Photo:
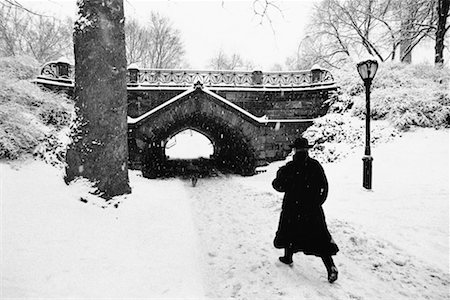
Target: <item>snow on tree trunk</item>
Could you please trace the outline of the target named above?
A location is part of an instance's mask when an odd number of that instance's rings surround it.
[[[79,18],[75,23],[74,34],[75,76],[75,96],[77,117],[72,134],[72,142],[68,149],[66,158],[67,164],[65,181],[69,182],[78,177],[84,177],[95,183],[99,195],[106,198],[131,192],[128,175],[127,120],[127,110],[126,63],[123,0],[78,0]]]

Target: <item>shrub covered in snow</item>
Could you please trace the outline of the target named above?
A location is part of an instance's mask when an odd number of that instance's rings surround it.
[[[409,129],[413,126],[426,127],[448,127],[450,120],[450,96],[449,91],[450,73],[448,69],[439,69],[429,65],[412,65],[397,63],[382,63],[372,84],[371,103],[371,116],[372,120],[371,136],[372,144],[386,141]],[[366,110],[365,95],[365,88],[354,63],[349,63],[338,70],[334,70],[333,74],[340,88],[330,97],[328,114],[322,118],[317,119],[314,123],[303,135],[316,145],[311,151],[314,157],[323,162],[332,162],[341,158],[357,146],[363,145],[365,140],[365,126],[364,122]]]
[[[47,163],[57,167],[61,167],[65,165],[65,159],[67,146],[70,141],[70,136],[69,138],[70,131],[69,127],[64,127],[61,131],[54,130],[46,134],[41,143],[34,148],[33,155],[39,158]]]
[[[7,62],[4,69],[0,68],[0,158],[11,159],[16,159],[26,154],[30,154],[35,151],[37,146],[43,143],[47,144],[53,140],[52,137],[58,135],[60,130],[69,125],[73,112],[73,103],[63,94],[58,94],[41,90],[39,87],[24,79],[29,79],[33,77],[34,64],[20,58],[9,58],[7,59],[0,59],[0,64]]]
[[[397,63],[384,63],[380,66],[372,86],[371,101],[371,117],[375,120],[387,120],[400,130],[408,130],[411,126],[428,127],[448,127],[450,122],[450,96],[449,91],[450,73],[447,68],[440,69],[430,65],[412,65]],[[366,112],[364,87],[354,64],[348,64],[340,70],[334,71],[335,76],[340,88],[336,96],[330,100],[331,104],[330,111],[335,112],[351,111],[353,115],[363,119]]]
[[[40,67],[39,62],[35,59],[29,56],[18,56],[16,57],[0,57],[0,73],[2,77],[7,77],[25,80],[29,79],[33,79],[38,73]]]
[[[330,113],[323,117],[316,120],[313,125],[304,132],[303,136],[308,139],[310,143],[315,145],[311,150],[312,156],[322,162],[333,162],[339,160],[349,153],[356,147],[364,145],[365,139],[365,122],[348,114],[342,114]],[[400,132],[385,121],[372,122],[371,135],[371,143],[374,144],[387,142],[391,139],[400,135]]]

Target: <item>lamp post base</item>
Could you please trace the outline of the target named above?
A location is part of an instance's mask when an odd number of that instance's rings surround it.
[[[362,158],[363,162],[363,187],[367,189],[372,189],[372,165],[373,157],[369,155],[366,155]]]

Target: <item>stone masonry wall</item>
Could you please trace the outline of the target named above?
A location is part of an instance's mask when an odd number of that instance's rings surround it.
[[[211,90],[214,92],[258,117],[266,115],[270,119],[287,119],[314,118],[325,114],[327,109],[324,103],[329,98],[329,92],[325,90],[319,91],[245,91],[238,92],[236,91],[217,91]],[[148,91],[128,91],[128,100],[129,104],[128,108],[129,116],[136,117],[162,104],[168,100],[183,92],[182,90],[152,90]]]

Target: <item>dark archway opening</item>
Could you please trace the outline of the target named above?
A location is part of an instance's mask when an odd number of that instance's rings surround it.
[[[153,129],[153,134],[154,138],[146,141],[147,145],[143,154],[142,168],[143,176],[149,178],[184,176],[186,170],[191,163],[196,163],[201,169],[205,176],[218,173],[233,174],[239,174],[245,176],[253,175],[255,173],[256,163],[255,152],[251,145],[250,141],[243,135],[241,131],[228,125],[223,121],[213,116],[199,112],[188,116],[185,116],[162,127]],[[166,145],[172,136],[186,128],[190,128],[203,134],[209,138],[214,146],[214,154],[208,159],[202,158],[173,161],[169,160],[166,155]]]

